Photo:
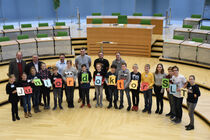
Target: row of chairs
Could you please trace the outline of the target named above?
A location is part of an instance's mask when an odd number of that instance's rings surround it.
[[[184,24],[181,26],[184,28],[188,28],[193,29],[193,26],[192,25]],[[210,26],[200,26],[200,29],[203,30],[210,30]]]
[[[157,13],[153,14],[153,16],[161,17],[164,16],[160,13]],[[99,13],[92,13],[92,16],[101,16],[103,14]],[[143,14],[141,13],[133,13],[133,16],[143,16]],[[120,16],[122,14],[120,13],[112,13],[112,16]]]
[[[125,15],[119,15],[118,18],[118,24],[127,24],[128,22],[127,16]],[[147,19],[141,19],[140,24],[147,25],[151,25],[151,20]],[[98,18],[97,19],[93,19],[92,22],[92,24],[102,24],[103,22],[103,20]]]

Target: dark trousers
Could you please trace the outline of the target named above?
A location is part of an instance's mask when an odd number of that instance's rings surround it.
[[[85,97],[88,105],[89,103],[90,105],[89,94],[89,88],[81,88],[82,95],[83,99],[82,97],[82,102],[85,106]]]
[[[145,109],[148,109],[146,110],[151,111],[152,103],[152,89],[148,89],[147,91],[143,91],[145,104]]]
[[[12,117],[18,116],[18,102],[14,101],[15,102],[11,102],[11,107]]]
[[[174,96],[173,95],[174,105],[174,110],[175,108],[174,112],[175,110],[175,115],[176,119],[180,119],[181,121],[182,117],[182,106],[183,98],[178,98]]]
[[[173,95],[168,92],[167,93],[168,98],[170,107],[170,112],[174,117],[175,113],[174,110],[174,106]]]
[[[83,96],[82,91],[81,84],[79,82],[79,88],[78,86],[79,90],[79,98],[82,99],[83,99],[82,94]]]
[[[39,102],[40,98],[40,89],[38,88],[34,88],[33,91],[33,96],[32,101],[33,99],[33,105],[35,109],[39,109],[39,105],[40,101]]]
[[[43,95],[44,102],[44,106],[50,106],[50,88],[44,87],[42,87],[41,92]]]
[[[65,86],[65,91],[67,100],[68,106],[73,106],[74,104],[74,100],[73,102],[74,96],[74,92],[75,86],[71,87],[70,87],[66,85]]]
[[[128,105],[129,106],[131,106],[131,101],[129,92],[129,88],[127,88],[123,90],[120,90],[120,106],[123,106],[123,102],[124,92],[125,91],[127,97]]]
[[[162,87],[163,86],[158,86],[154,85],[154,90],[156,98],[157,109],[159,112],[159,106],[162,111],[163,109],[163,97],[164,93],[161,93]]]
[[[132,94],[132,98],[133,106],[138,106],[139,104],[139,90],[131,90]]]
[[[39,104],[41,104],[43,95],[42,89],[40,92],[39,100]]]
[[[187,101],[188,113],[190,120],[190,125],[194,126],[194,111],[197,103],[192,103]]]
[[[114,102],[116,105],[117,101],[117,96],[118,92],[117,88],[109,87],[107,86],[109,93],[108,91],[109,95],[109,99],[110,97],[109,102],[111,104],[112,104],[113,98],[114,95]]]
[[[55,88],[53,89],[54,99],[54,106],[56,109],[57,105],[57,97],[58,99],[59,107],[61,107],[62,99],[61,98],[62,88]]]
[[[28,112],[26,111],[31,112],[31,94],[27,94],[23,97],[24,99],[24,112],[26,113]]]

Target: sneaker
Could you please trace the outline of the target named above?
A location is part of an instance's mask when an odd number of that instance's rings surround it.
[[[100,104],[100,108],[104,107],[103,106],[103,104]]]
[[[99,105],[97,104],[95,105],[96,109]]]
[[[112,106],[110,103],[109,106],[106,108],[110,109]]]
[[[167,117],[172,115],[172,113],[170,112],[165,115]]]
[[[87,104],[88,108],[91,108],[91,105],[89,104]]]
[[[142,111],[143,113],[147,111],[147,109],[145,107]]]
[[[184,127],[186,128],[190,126],[191,125],[189,124]]]
[[[174,120],[176,117],[173,115],[171,115],[170,118],[172,120]]]
[[[58,107],[53,107],[53,110],[56,110],[57,108]]]
[[[162,114],[163,112],[162,108],[159,112],[159,114]]]
[[[12,120],[12,121],[16,121],[16,119],[13,115]]]
[[[176,122],[178,120],[175,116],[171,121]]]
[[[132,106],[128,106],[127,109],[127,111],[130,111],[131,107]]]
[[[118,107],[116,103],[114,105],[115,110],[116,109],[118,109]]]
[[[62,110],[64,108],[61,106],[58,107]]]
[[[159,113],[159,109],[158,108],[155,112],[157,115]]]
[[[82,108],[84,107],[84,104],[83,104],[79,107]]]
[[[29,117],[27,113],[24,113],[24,117],[27,118]]]
[[[132,111],[135,111],[135,106],[132,106]]]
[[[38,113],[38,110],[34,108],[34,113]]]
[[[187,131],[192,130],[194,130],[194,126],[193,125],[189,125],[186,129]]]
[[[28,116],[31,117],[32,117],[32,116],[31,112],[28,112]]]
[[[135,110],[137,113],[138,109],[138,106],[136,106]]]
[[[120,109],[124,108],[124,106],[122,105],[120,105],[119,108]]]
[[[16,119],[19,120],[20,120],[20,118],[17,114]]]

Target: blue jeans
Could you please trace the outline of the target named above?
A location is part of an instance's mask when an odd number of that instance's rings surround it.
[[[143,91],[145,104],[145,109],[148,109],[146,110],[151,111],[152,103],[152,89],[148,89],[147,91]]]
[[[31,98],[31,94],[27,94],[23,97],[24,103],[24,111],[26,114],[28,110],[29,113],[31,110],[31,100],[30,102]]]

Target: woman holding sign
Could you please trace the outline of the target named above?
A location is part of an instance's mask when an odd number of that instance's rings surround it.
[[[74,108],[74,99],[73,101],[74,95],[74,90],[76,83],[77,76],[77,72],[76,68],[72,66],[72,60],[67,60],[67,67],[63,70],[63,74],[62,75],[63,79],[65,82],[65,88],[66,96],[69,109],[70,108]]]
[[[165,77],[166,79],[166,74],[164,73],[164,69],[162,64],[160,63],[159,63],[156,68],[156,70],[154,74],[154,80],[155,82],[154,87],[154,91],[156,96],[156,100],[157,108],[155,112],[156,113],[162,114],[163,110],[163,101],[164,89],[162,87],[162,81]],[[160,105],[160,110],[159,108]]]
[[[9,82],[6,86],[6,93],[9,94],[9,100],[7,100],[11,103],[12,119],[13,121],[20,120],[19,116],[18,115],[18,103],[19,99],[17,95],[16,87],[17,85],[15,81],[16,79],[14,74],[13,74],[9,76]]]
[[[52,85],[51,82],[50,78],[51,80],[51,75],[50,71],[46,68],[46,64],[44,63],[42,63],[41,66],[41,70],[39,72],[41,78],[44,84],[43,85],[41,88],[41,93],[43,94],[44,104],[44,109],[50,109],[50,89]]]
[[[132,98],[133,104],[132,111],[138,111],[139,99],[140,86],[141,80],[141,75],[139,71],[138,73],[138,66],[139,65],[135,64],[133,66],[133,72],[131,72],[131,76],[130,89],[132,93]]]

